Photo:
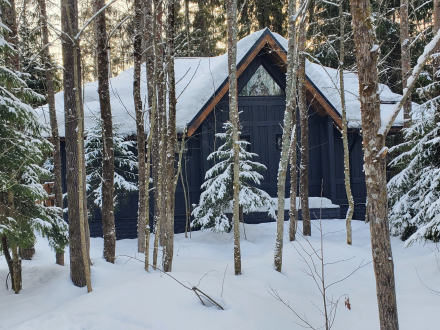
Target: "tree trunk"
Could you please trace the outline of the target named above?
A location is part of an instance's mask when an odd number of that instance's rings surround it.
[[[288,163],[289,163],[289,152],[292,129],[292,114],[296,111],[292,108],[296,106],[296,100],[293,101],[294,95],[292,94],[293,90],[294,79],[295,43],[296,36],[295,31],[295,24],[293,12],[295,8],[292,0],[289,0],[289,38],[288,43],[287,62],[288,66],[287,70],[286,97],[286,109],[284,115],[284,124],[282,138],[282,146],[279,167],[278,166],[277,187],[277,233],[274,254],[274,263],[275,269],[281,273],[282,265],[283,242],[284,226],[284,215],[285,193],[285,186]]]
[[[301,150],[300,169],[300,198],[303,226],[303,235],[310,236],[311,234],[311,228],[310,213],[308,201],[309,193],[309,179],[308,175],[309,151],[309,143],[308,114],[308,108],[306,100],[306,85],[305,62],[306,34],[307,13],[306,16],[301,18],[299,30],[300,31],[299,38],[299,46],[298,87],[299,108],[300,116],[301,144],[300,152]]]
[[[145,234],[146,230],[145,226],[146,222],[146,174],[145,151],[145,139],[144,116],[144,110],[142,105],[141,92],[141,72],[142,50],[142,38],[141,34],[142,30],[142,15],[141,0],[135,0],[134,6],[135,10],[134,22],[135,24],[134,51],[134,69],[133,92],[136,116],[137,138],[138,160],[139,186],[138,217],[138,253],[146,253],[146,239]]]
[[[362,128],[364,155],[364,167],[367,192],[367,218],[370,223],[370,227],[373,262],[376,280],[377,298],[381,330],[395,330],[399,329],[395,288],[394,269],[390,239],[387,209],[386,159],[377,153],[385,146],[385,137],[376,134],[381,126],[380,109],[380,101],[378,91],[378,82],[377,63],[378,51],[371,51],[374,45],[374,30],[371,18],[371,6],[369,0],[350,0],[352,17],[352,21],[356,51],[361,106]]]
[[[54,186],[53,186],[55,198],[55,207],[63,208],[62,176],[61,167],[61,159],[60,142],[55,104],[55,92],[53,80],[53,70],[50,53],[49,40],[49,30],[47,24],[47,19],[46,0],[39,0],[40,16],[40,24],[42,27],[43,50],[47,91],[46,99],[48,103],[52,138],[52,143],[54,146],[53,160],[54,168]],[[64,266],[64,251],[57,253],[56,258],[56,263]],[[58,254],[62,254],[62,264],[58,262],[61,258]],[[60,216],[63,216],[62,211]]]
[[[440,0],[434,0],[433,9],[433,29],[434,33],[440,30]],[[440,57],[438,56],[433,59],[433,61],[434,81],[439,82],[440,80]],[[440,105],[437,105],[437,109],[436,114],[437,115],[436,122],[440,122]],[[440,53],[440,43],[439,43],[434,51],[434,53]],[[439,96],[440,94],[440,89],[438,86],[435,92],[435,96]]]
[[[402,87],[403,89],[407,88],[407,81],[411,74],[411,63],[410,40],[409,29],[408,8],[409,10],[408,0],[401,0],[400,7],[400,31],[401,53],[402,79]],[[404,118],[404,127],[409,127],[411,123],[411,118],[410,114],[411,110],[411,97],[408,97],[406,101],[403,106]]]
[[[158,0],[154,0],[154,12],[153,29],[155,37],[153,39],[154,44],[155,66],[155,89],[157,96],[157,109],[155,130],[156,158],[156,166],[155,203],[154,218],[155,216],[155,237],[153,251],[153,268],[156,269],[159,249],[159,241],[162,231],[163,216],[165,216],[163,209],[164,204],[163,193],[163,183],[164,146],[164,137],[166,121],[166,115],[163,106],[164,106],[163,99],[163,60],[162,56],[163,52],[163,48],[158,44],[161,43],[162,23],[162,2]]]
[[[20,292],[22,288],[22,268],[21,257],[19,253],[19,248],[16,244],[11,244],[12,258],[12,263],[13,267],[12,269],[11,280],[13,277],[13,287],[16,294]],[[15,219],[15,211],[14,194],[10,189],[8,192],[8,216]]]
[[[105,15],[105,9],[95,19],[95,24],[97,44],[97,58],[98,90],[102,124],[103,154],[102,171],[102,219],[104,246],[104,258],[109,262],[114,263],[115,259],[116,237],[116,233],[114,211],[114,155],[112,114],[110,100],[109,82],[108,73],[109,69],[108,54],[108,48]],[[94,0],[94,10],[95,14],[105,6],[105,0]]]
[[[9,5],[3,4],[1,9],[3,12],[3,24],[7,26],[10,31],[3,29],[1,30],[6,31],[5,36],[5,40],[16,47],[14,48],[18,51],[18,31],[16,19],[15,0],[9,0]],[[20,65],[19,52],[15,51],[13,52],[9,52],[5,57],[5,61],[6,67],[17,71],[20,70]]]
[[[190,38],[190,28],[189,9],[189,0],[184,0],[185,10],[185,28],[187,43],[187,56],[190,56],[191,51]]]
[[[234,240],[234,263],[235,275],[241,275],[241,258],[240,243],[239,220],[239,194],[240,190],[239,177],[239,144],[236,142],[239,141],[239,117],[237,99],[237,71],[236,67],[237,45],[237,0],[226,0],[227,20],[228,44],[228,60],[229,82],[229,115],[232,126],[232,138],[234,142],[233,185],[233,218]]]
[[[56,255],[56,263],[59,265],[64,266],[64,252],[57,252]]]
[[[347,244],[352,245],[352,233],[351,222],[354,210],[354,202],[350,182],[349,148],[348,143],[348,124],[346,116],[345,89],[343,73],[344,68],[345,42],[344,43],[345,35],[345,20],[343,10],[343,0],[341,0],[339,4],[340,32],[340,56],[339,63],[340,61],[339,69],[340,91],[342,114],[342,134],[344,153],[344,164],[345,186],[347,198],[349,206],[347,211],[346,218]]]
[[[176,137],[176,103],[175,80],[174,63],[175,13],[175,0],[169,0],[167,8],[167,37],[166,44],[167,48],[166,61],[166,65],[168,76],[168,91],[169,113],[167,137],[167,150],[165,167],[167,172],[166,178],[167,192],[167,201],[166,206],[167,210],[166,214],[167,224],[166,228],[164,264],[164,271],[168,272],[172,271],[174,235],[174,223],[175,201],[175,159]]]
[[[8,267],[11,280],[12,290],[14,290],[15,292],[15,288],[14,271],[13,260],[9,252],[8,244],[7,240],[7,237],[4,233],[2,236],[2,245],[3,253],[5,257]]]
[[[297,131],[296,127],[297,115],[296,89],[297,79],[297,54],[296,39],[295,20],[293,19],[296,13],[296,1],[290,0],[289,3],[289,15],[290,19],[289,24],[288,75],[287,79],[288,85],[286,96],[287,100],[286,111],[291,112],[292,123],[292,127],[290,147],[290,171],[291,179],[290,204],[289,217],[290,221],[289,228],[289,241],[294,241],[295,239],[297,228],[297,208],[296,204],[297,190]]]
[[[67,180],[70,256],[70,273],[73,284],[80,287],[87,286],[89,293],[91,290],[90,267],[90,260],[89,249],[90,245],[86,203],[84,151],[83,112],[81,101],[81,62],[80,49],[75,37],[78,30],[78,5],[76,0],[62,0],[62,28],[63,32],[62,39],[64,86],[65,135],[66,141]]]

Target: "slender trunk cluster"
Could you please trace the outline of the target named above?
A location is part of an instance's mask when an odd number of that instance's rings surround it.
[[[76,0],[63,0],[61,4],[62,18],[63,41],[62,45],[64,74],[64,99],[67,171],[69,233],[70,243],[70,266],[71,278],[74,285],[82,287],[87,285],[88,291],[91,292],[90,263],[89,249],[90,245],[90,237],[87,217],[84,151],[84,119],[81,98],[81,62],[79,42],[76,37],[78,30],[78,4]]]
[[[385,145],[385,135],[376,134],[381,126],[380,109],[380,101],[378,91],[378,74],[377,69],[378,47],[374,47],[374,30],[372,18],[370,0],[350,0],[358,71],[361,108],[365,177],[367,192],[367,218],[370,223],[371,243],[373,260],[376,282],[377,298],[381,330],[395,330],[399,329],[395,287],[394,270],[390,238],[387,208],[386,161],[380,152]]]
[[[228,47],[228,61],[229,83],[229,116],[233,131],[232,136],[234,143],[233,187],[233,220],[234,242],[234,267],[236,276],[241,274],[241,258],[240,243],[239,220],[239,192],[240,188],[239,183],[239,146],[237,142],[239,139],[239,118],[237,98],[237,70],[236,66],[237,46],[237,0],[227,0],[226,3],[227,15]]]
[[[298,97],[299,101],[298,104],[300,116],[301,145],[300,149],[301,153],[300,162],[300,198],[303,227],[303,235],[310,236],[311,234],[311,226],[310,213],[308,201],[309,193],[309,147],[308,108],[306,100],[306,83],[305,62],[306,36],[306,32],[307,14],[305,13],[301,18],[299,26],[299,37],[298,46],[299,50],[298,81]]]
[[[40,18],[40,23],[42,28],[43,52],[44,60],[47,91],[46,99],[48,103],[52,138],[52,143],[54,146],[53,158],[54,170],[54,186],[53,186],[55,198],[55,206],[63,208],[62,183],[61,160],[60,141],[58,129],[58,124],[55,105],[55,92],[53,80],[53,69],[51,61],[49,41],[49,33],[47,17],[46,0],[39,0]],[[60,265],[64,265],[64,251],[56,252],[56,263]]]
[[[344,69],[345,43],[344,41],[345,37],[345,21],[343,9],[343,0],[341,0],[339,4],[340,32],[340,44],[339,69],[340,91],[342,114],[342,134],[344,153],[344,179],[347,198],[349,207],[347,211],[346,218],[347,244],[352,245],[352,235],[351,222],[354,211],[354,202],[350,182],[349,148],[348,143],[348,124],[346,116],[345,87],[343,73]]]
[[[113,129],[109,85],[109,74],[108,47],[105,16],[105,11],[103,11],[95,18],[95,22],[97,45],[97,57],[98,89],[102,126],[103,149],[102,154],[103,159],[102,168],[102,219],[104,246],[104,258],[109,262],[114,263],[115,259],[116,239],[116,233],[114,211],[114,162]],[[105,6],[105,0],[94,0],[94,10],[95,14]]]

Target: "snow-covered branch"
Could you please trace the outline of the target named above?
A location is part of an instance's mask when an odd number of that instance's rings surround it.
[[[414,68],[412,74],[407,81],[407,85],[408,87],[404,89],[404,94],[402,98],[394,107],[392,111],[391,115],[386,122],[382,124],[377,133],[380,136],[386,136],[395,120],[403,105],[404,105],[416,83],[417,79],[430,56],[434,51],[440,39],[440,29],[433,39],[425,46],[423,54],[418,58],[417,64]]]

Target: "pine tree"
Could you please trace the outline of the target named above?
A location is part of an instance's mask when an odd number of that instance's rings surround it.
[[[434,98],[413,109],[413,118],[416,118],[409,128],[403,129],[404,141],[400,144],[390,149],[390,152],[400,153],[389,165],[402,170],[391,179],[388,184],[389,207],[389,214],[392,234],[399,235],[409,245],[416,241],[430,239],[436,241],[440,241],[440,121],[436,113],[438,106],[438,101]],[[425,88],[421,89],[420,94],[438,86],[438,81]]]
[[[206,181],[201,185],[204,191],[201,195],[199,204],[195,208],[192,213],[195,219],[191,222],[191,227],[199,227],[203,229],[211,228],[214,232],[229,232],[231,229],[231,224],[227,214],[231,212],[233,196],[233,159],[234,153],[233,149],[232,126],[229,122],[224,125],[225,133],[217,133],[216,136],[226,142],[208,156],[208,160],[212,160],[217,159],[218,161],[211,169],[207,171],[205,177]],[[268,210],[268,215],[275,219],[275,209],[274,204],[270,196],[262,190],[254,186],[259,184],[263,177],[258,171],[266,170],[265,166],[257,162],[251,161],[257,154],[246,151],[246,148],[250,143],[246,141],[239,141],[240,154],[239,171],[240,192],[239,195],[239,204],[244,213],[249,213],[263,210]]]
[[[137,185],[138,177],[136,173],[138,169],[138,163],[136,155],[132,151],[136,146],[136,141],[126,140],[119,133],[121,125],[114,122],[113,127],[114,168],[114,187],[115,191],[114,204],[115,209],[120,204],[126,201],[127,193],[139,190]],[[93,118],[95,125],[85,131],[85,161],[87,177],[86,177],[89,208],[94,205],[100,209],[103,207],[102,200],[102,194],[103,180],[102,175],[103,153],[102,120]]]
[[[8,263],[13,288],[17,294],[21,289],[21,262],[20,251],[33,246],[35,242],[35,231],[40,231],[48,236],[50,246],[57,252],[64,249],[68,242],[67,235],[67,225],[60,216],[60,209],[56,207],[46,207],[37,202],[49,198],[41,182],[50,178],[50,172],[42,167],[45,156],[52,151],[52,145],[42,136],[47,132],[47,128],[39,123],[30,104],[40,103],[45,99],[29,88],[23,79],[25,75],[15,69],[3,66],[5,57],[10,59],[16,48],[0,35],[0,81],[0,227],[0,236],[2,236],[2,247]],[[0,28],[7,30],[0,20]],[[12,259],[8,252],[12,249]]]

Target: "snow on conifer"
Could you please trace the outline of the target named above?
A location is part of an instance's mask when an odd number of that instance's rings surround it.
[[[191,224],[192,227],[200,226],[203,229],[210,228],[214,231],[219,232],[228,232],[232,226],[226,214],[231,212],[232,207],[233,177],[233,169],[232,126],[228,121],[224,126],[225,132],[216,134],[218,138],[225,140],[226,142],[208,156],[208,160],[212,160],[216,159],[219,161],[210,169],[205,174],[205,181],[201,187],[205,191],[201,194],[199,203],[192,212],[194,219]],[[253,185],[259,185],[264,176],[258,172],[267,169],[262,163],[251,161],[257,154],[246,151],[246,146],[250,144],[248,141],[239,141],[240,149],[240,174],[239,172],[240,184],[239,203],[242,208],[244,213],[249,213],[263,210],[267,210],[269,216],[275,219],[275,205],[270,196],[264,191]]]
[[[114,177],[115,195],[115,207],[124,200],[126,193],[138,190],[137,183],[137,174],[138,164],[136,155],[132,151],[136,146],[136,142],[125,139],[119,132],[121,124],[115,123],[113,126],[113,132],[115,167]],[[102,124],[101,119],[93,118],[95,125],[85,131],[86,140],[85,141],[86,176],[88,199],[91,205],[95,205],[100,209],[102,206],[102,150],[103,146],[102,139]]]
[[[437,100],[434,98],[415,108],[412,113],[412,117],[416,118],[409,127],[403,130],[404,142],[390,149],[391,152],[396,151],[401,153],[389,164],[394,167],[402,170],[388,182],[389,210],[391,232],[396,235],[400,235],[407,245],[419,240],[432,239],[437,242],[440,238],[440,124]],[[418,92],[426,91],[435,87],[431,85]]]
[[[61,215],[61,210],[56,207],[46,207],[38,202],[50,198],[41,183],[51,178],[51,173],[42,166],[47,154],[51,153],[52,145],[43,135],[47,133],[47,127],[38,121],[30,104],[40,103],[44,101],[44,97],[30,89],[24,79],[28,76],[19,71],[3,66],[0,62],[0,223],[0,236],[6,235],[9,247],[24,249],[32,247],[35,242],[35,230],[44,233],[49,241],[49,245],[57,252],[63,251],[68,242],[68,228]],[[8,43],[0,33],[0,50],[8,56],[16,52],[14,46]],[[0,30],[7,29],[0,20]]]

